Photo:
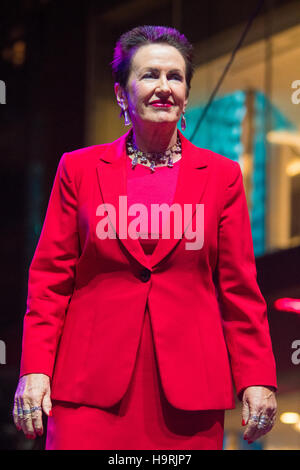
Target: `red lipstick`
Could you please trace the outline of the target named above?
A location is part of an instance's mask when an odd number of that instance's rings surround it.
[[[151,106],[158,107],[162,107],[167,108],[172,106],[172,104],[168,102],[164,102],[166,103],[159,101],[155,101],[149,104],[153,105]]]

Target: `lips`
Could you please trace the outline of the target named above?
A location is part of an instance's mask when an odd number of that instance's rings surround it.
[[[168,108],[172,106],[172,103],[168,102],[164,102],[157,100],[158,101],[154,101],[150,103],[151,106],[164,108]]]

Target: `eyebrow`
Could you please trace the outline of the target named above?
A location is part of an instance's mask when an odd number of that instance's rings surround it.
[[[159,72],[161,71],[157,68],[151,67],[147,67],[143,69],[142,69],[141,73],[143,73],[147,71]],[[179,69],[173,69],[167,72],[170,73],[176,73],[183,74],[183,72]]]

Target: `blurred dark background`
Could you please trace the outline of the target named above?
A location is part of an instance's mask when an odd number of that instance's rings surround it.
[[[142,24],[158,24],[178,27],[196,47],[196,65],[200,66],[224,54],[229,54],[238,41],[243,27],[253,13],[256,2],[249,0],[238,2],[234,0],[220,0],[216,2],[193,0],[104,1],[32,0],[2,0],[0,26],[0,78],[6,85],[6,103],[0,107],[0,152],[1,158],[0,181],[2,210],[1,249],[1,270],[2,312],[0,318],[0,339],[6,344],[6,364],[0,364],[0,449],[43,449],[44,440],[28,441],[15,430],[11,415],[14,394],[18,379],[22,332],[22,322],[26,306],[27,284],[27,271],[39,236],[59,158],[65,152],[89,145],[107,142],[122,134],[122,124],[110,123],[105,96],[112,98],[113,85],[109,63],[112,59],[113,47],[120,34],[133,27]],[[291,341],[300,337],[299,314],[279,311],[271,307],[278,297],[300,297],[300,243],[283,249],[273,250],[257,258],[258,281],[269,307],[270,329],[279,373],[280,393],[284,394],[299,392],[299,368],[291,363]],[[299,2],[284,0],[264,1],[245,43],[250,44],[260,39],[259,19],[269,15],[274,19],[279,18],[282,7],[290,10],[288,25],[280,22],[276,32],[300,24]],[[237,31],[212,50],[201,48],[201,44],[227,31]],[[119,113],[115,107],[111,112],[116,114],[116,120]],[[98,98],[92,93],[99,88]]]

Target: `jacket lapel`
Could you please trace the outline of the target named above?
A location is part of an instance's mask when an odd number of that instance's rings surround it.
[[[98,180],[103,201],[104,204],[111,204],[115,209],[116,221],[111,220],[111,224],[113,231],[133,257],[141,264],[151,270],[167,256],[183,238],[159,239],[154,251],[150,257],[146,256],[139,240],[135,240],[127,236],[127,216],[124,216],[125,210],[125,205],[122,211],[122,220],[119,220],[120,211],[119,202],[119,196],[127,196],[126,166],[127,162],[126,145],[126,139],[130,131],[111,144],[107,144],[107,150],[101,156],[97,168]],[[196,205],[200,203],[206,187],[208,173],[207,169],[208,165],[208,160],[206,151],[195,146],[184,137],[182,133],[178,131],[180,135],[182,144],[182,155],[175,194],[173,204],[178,204],[183,208],[185,203],[192,204],[193,216],[196,210]],[[192,219],[183,221],[185,222],[181,227],[181,237]],[[124,203],[127,200],[122,198]]]

